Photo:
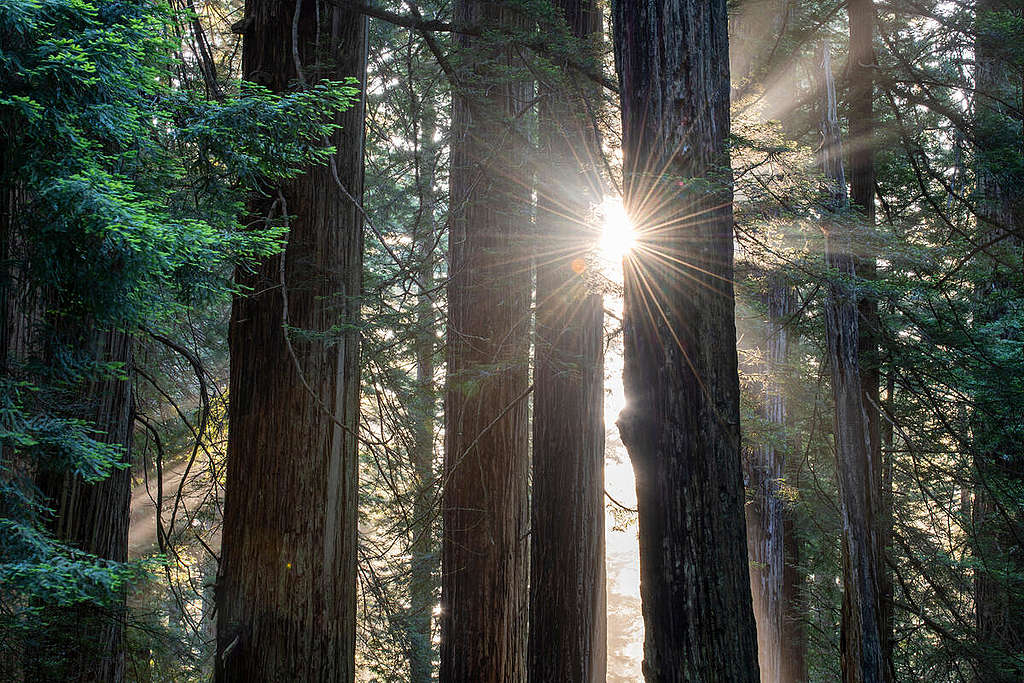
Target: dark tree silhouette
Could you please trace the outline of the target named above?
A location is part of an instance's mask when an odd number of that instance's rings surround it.
[[[617,2],[613,3],[615,53],[621,94],[626,204],[639,232],[638,246],[625,265],[624,340],[624,380],[627,404],[618,424],[636,473],[645,643],[644,674],[647,681],[758,681],[756,635],[749,588],[740,459],[739,400],[733,285],[733,237],[729,159],[726,141],[729,131],[729,82],[726,1],[673,0],[668,2]]]

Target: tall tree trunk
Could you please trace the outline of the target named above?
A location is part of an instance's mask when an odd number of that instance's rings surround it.
[[[602,150],[588,115],[584,98],[598,94],[587,83],[575,82],[564,68],[561,81],[541,88],[537,239],[536,266],[536,337],[535,346],[529,645],[528,650],[528,677],[530,682],[568,681],[603,683],[606,676],[606,614],[604,516],[604,448],[603,297],[586,285],[586,258],[596,239],[586,220],[590,207],[600,201],[601,179],[595,168]],[[594,0],[559,0],[556,4],[570,35],[585,44],[601,31],[601,14]]]
[[[781,493],[781,484],[785,474],[786,447],[772,437],[768,442],[752,450],[749,483],[754,492],[754,498],[746,507],[748,553],[751,563],[751,587],[758,638],[758,655],[761,680],[766,683],[791,680],[783,677],[783,670],[791,671],[802,667],[789,660],[803,660],[799,621],[787,625],[797,600],[798,577],[787,577],[787,553],[795,551],[795,539],[786,538],[793,533],[792,522]],[[789,333],[785,326],[792,311],[792,289],[778,276],[770,276],[765,295],[768,317],[764,394],[764,419],[781,433],[787,427],[787,408],[785,396],[778,377],[789,358]]]
[[[529,186],[524,173],[522,117],[530,93],[511,47],[462,34],[458,41],[464,64],[471,64],[454,97],[450,181],[448,376],[445,411],[445,448],[443,505],[441,652],[440,680],[444,683],[520,683],[525,673],[527,594],[528,349],[530,281],[525,242],[528,227]],[[455,22],[474,26],[511,26],[525,21],[509,4],[461,0],[455,6]]]
[[[869,246],[875,223],[875,119],[873,109],[873,93],[875,62],[874,45],[875,13],[873,0],[852,0],[848,3],[849,25],[849,97],[848,110],[850,138],[850,197],[855,209],[862,218],[862,237],[854,243],[856,276],[862,281],[870,284],[877,280],[877,262]],[[880,588],[881,631],[884,662],[890,677],[895,676],[892,657],[892,584],[884,559],[892,524],[887,499],[892,494],[883,488],[883,476],[880,419],[880,356],[881,324],[877,296],[870,292],[859,298],[858,356],[864,407],[868,423],[873,478],[870,491],[873,520],[872,534],[878,549],[877,557]]]
[[[782,647],[779,679],[780,683],[803,683],[808,680],[807,661],[807,630],[805,626],[807,603],[804,585],[805,578],[799,569],[800,555],[800,547],[796,532],[794,514],[790,508],[783,512],[784,561],[782,590],[783,602],[782,627]],[[799,481],[792,481],[792,487],[799,490]]]
[[[43,365],[52,365],[58,353],[78,352],[100,367],[107,363],[120,365],[119,374],[108,373],[74,389],[75,395],[61,396],[68,404],[59,406],[65,417],[83,420],[95,431],[93,439],[121,448],[120,462],[129,464],[134,418],[131,384],[131,336],[114,328],[101,331],[75,318],[53,318],[52,292],[33,280],[29,255],[30,241],[20,217],[28,201],[22,185],[16,182],[0,190],[0,364],[0,372],[5,379],[39,381],[25,370],[24,364],[42,359]],[[27,681],[97,681],[119,683],[125,679],[125,592],[116,590],[114,599],[104,606],[85,604],[69,607],[42,605],[42,629],[30,635],[21,654],[22,663],[0,659],[0,674],[18,672]],[[130,470],[114,468],[104,480],[91,483],[66,471],[39,468],[39,463],[18,453],[8,444],[0,457],[6,477],[34,476],[42,497],[40,502],[54,509],[48,525],[56,540],[105,560],[126,562],[130,513]],[[0,176],[11,179],[9,150],[0,143]]]
[[[1018,681],[1024,677],[1024,578],[1024,551],[1020,544],[1024,534],[1024,510],[1016,492],[1024,475],[1024,455],[1020,444],[1012,435],[1019,420],[1019,409],[1006,407],[1013,402],[1012,390],[1004,388],[1005,379],[1000,372],[979,378],[975,415],[972,419],[977,477],[973,513],[974,552],[978,563],[975,575],[975,612],[979,648],[978,679],[990,683]],[[1019,231],[1024,210],[1019,194],[1024,181],[1011,160],[1021,155],[1021,72],[1013,67],[1004,45],[1013,40],[995,26],[1006,25],[1010,13],[1020,17],[1021,3],[1010,0],[978,0],[975,46],[975,134],[977,145],[978,242],[992,242],[979,258],[987,281],[978,287],[976,325],[993,330],[1000,340],[1020,339],[1012,322],[1003,325],[1002,320],[1013,320],[1012,300],[1020,294],[1012,290],[1024,249]]]
[[[624,382],[627,404],[618,424],[636,473],[645,643],[644,674],[648,683],[691,680],[744,682],[758,680],[756,635],[749,588],[740,458],[739,393],[734,315],[731,186],[726,138],[729,132],[729,87],[726,0],[676,0],[634,3],[617,0],[613,4],[615,53],[621,93],[626,204],[639,230],[639,243],[625,263],[624,340]]]
[[[792,515],[782,500],[780,486],[785,473],[786,447],[774,439],[763,445],[745,449],[747,481],[755,496],[745,507],[752,597],[757,628],[760,677],[763,683],[793,682],[806,680],[804,652],[806,647],[799,602],[800,577],[796,567],[798,547]],[[760,87],[770,87],[769,60],[775,53],[785,26],[789,3],[784,0],[743,0],[730,13],[730,67],[732,100],[737,103]],[[781,433],[787,422],[786,399],[777,375],[788,360],[789,340],[786,319],[792,312],[792,289],[778,275],[770,275],[764,297],[768,315],[767,346],[764,355],[763,417]]]
[[[415,523],[410,551],[410,605],[409,646],[410,683],[429,683],[433,678],[432,614],[436,602],[435,586],[438,564],[434,536],[434,433],[436,405],[434,376],[437,345],[434,310],[431,291],[434,287],[435,249],[435,166],[437,162],[435,137],[436,131],[436,113],[432,101],[423,101],[417,152],[419,206],[414,242],[419,263],[417,275],[419,290],[416,307],[416,336],[414,343],[416,370],[416,391],[413,406],[413,446],[410,454],[415,477],[413,516]]]
[[[33,647],[33,661],[27,669],[27,681],[96,681],[116,683],[125,679],[125,595],[122,590],[113,603],[102,607],[85,605],[69,608],[47,608],[46,615],[47,627]],[[38,482],[40,490],[56,511],[51,527],[55,537],[71,546],[105,559],[121,562],[127,561],[128,533],[130,514],[130,469],[114,469],[102,482],[90,483],[68,472],[42,472]],[[107,378],[92,382],[87,389],[84,402],[86,418],[98,431],[98,441],[119,446],[122,450],[121,462],[129,463],[134,418],[131,383],[125,376]],[[99,362],[120,363],[129,372],[131,361],[131,337],[123,332],[109,331],[92,335],[93,345],[87,352]]]
[[[825,237],[825,261],[831,272],[827,300],[824,307],[827,345],[834,402],[834,429],[842,524],[843,592],[841,635],[841,667],[844,683],[871,683],[888,681],[888,675],[883,652],[880,583],[872,494],[878,476],[871,455],[871,443],[868,417],[864,405],[858,352],[859,320],[853,240],[849,226],[841,220],[830,220],[827,214],[845,211],[848,206],[842,156],[842,149],[829,47],[825,42],[822,51],[822,79],[823,104],[821,157],[823,172],[830,185],[822,227]]]
[[[363,105],[357,104],[337,118],[341,127],[330,139],[337,149],[330,166],[314,168],[282,186],[279,194],[253,199],[253,213],[280,221],[283,213],[290,214],[286,253],[266,260],[253,272],[240,271],[236,277],[245,290],[234,301],[229,337],[231,358],[228,459],[222,557],[217,593],[218,633],[216,679],[223,682],[264,680],[353,681],[354,669],[357,490],[357,433],[359,378],[357,325],[361,284],[362,218],[356,202],[362,195],[363,161]],[[243,76],[282,93],[295,83],[365,76],[365,18],[323,0],[290,1],[248,0],[244,13]]]

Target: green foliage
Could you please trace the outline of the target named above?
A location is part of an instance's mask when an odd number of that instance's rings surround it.
[[[33,482],[40,471],[65,472],[92,484],[127,466],[123,446],[110,443],[104,431],[91,422],[90,393],[99,381],[125,380],[130,370],[106,357],[93,340],[105,332],[132,334],[141,327],[160,329],[197,306],[224,301],[233,292],[232,271],[279,251],[285,228],[246,215],[246,196],[253,191],[270,193],[275,184],[327,159],[333,150],[324,144],[336,114],[348,107],[356,91],[350,83],[325,82],[300,92],[278,96],[251,84],[237,84],[234,97],[215,102],[178,89],[174,13],[163,0],[4,0],[0,5],[0,200],[4,222],[0,236],[0,282],[7,315],[0,364],[5,370],[0,404],[0,580],[5,629],[29,629],[40,608],[123,599],[123,587],[149,570],[147,563],[122,564],[91,556],[59,540],[49,531],[53,510]],[[14,646],[6,630],[3,647]],[[17,326],[21,338],[8,336]]]
[[[992,582],[1011,614],[1024,599],[1018,556],[1024,510],[1020,407],[1024,402],[1022,328],[1024,285],[1019,266],[1021,201],[1020,109],[1021,19],[1018,11],[978,12],[976,5],[897,2],[878,12],[875,79],[877,226],[847,215],[857,252],[878,260],[878,281],[855,281],[858,292],[874,294],[880,302],[883,466],[891,480],[892,538],[886,552],[893,589],[896,680],[963,681],[979,675],[1015,681],[1022,666],[1019,653],[978,630],[975,612],[979,576]],[[754,91],[734,112],[738,239],[737,286],[741,331],[755,339],[742,367],[744,443],[754,447],[768,443],[787,448],[785,498],[798,532],[810,680],[836,680],[839,676],[836,653],[841,587],[831,413],[820,310],[822,289],[834,275],[822,267],[816,164],[821,93],[815,92],[817,40],[829,36],[839,64],[848,39],[845,18],[835,4],[793,3],[774,58],[786,64],[784,71],[768,63],[763,93]],[[765,428],[762,377],[756,370],[765,314],[760,300],[767,276],[782,277],[794,288],[801,307],[788,323],[792,362],[774,377],[787,397],[788,423],[782,434]],[[785,145],[779,143],[775,124],[742,120],[783,117]],[[841,118],[848,111],[842,74],[837,72]],[[978,500],[985,496],[995,511],[978,517]],[[979,65],[977,44],[988,40],[986,61]]]
[[[0,527],[4,540],[0,545],[0,551],[7,558],[20,556],[27,559],[20,562],[5,562],[0,565],[0,577],[5,591],[15,595],[31,595],[34,601],[28,608],[36,613],[42,605],[52,607],[67,607],[84,602],[92,602],[102,605],[111,605],[116,603],[126,585],[144,576],[157,566],[157,562],[117,563],[90,556],[73,547],[56,542],[34,525],[19,523],[9,518],[0,520]]]
[[[331,82],[279,98],[254,85],[244,85],[238,98],[219,103],[171,90],[168,31],[169,10],[157,2],[91,3],[28,0],[4,5],[5,47],[2,57],[6,75],[0,83],[3,126],[10,136],[7,186],[17,185],[30,200],[20,211],[33,278],[60,293],[56,304],[60,313],[130,326],[167,315],[180,306],[229,289],[230,266],[277,251],[282,229],[243,230],[240,224],[245,188],[292,176],[308,163],[323,162],[331,150],[321,146],[331,113],[345,107],[354,89]]]

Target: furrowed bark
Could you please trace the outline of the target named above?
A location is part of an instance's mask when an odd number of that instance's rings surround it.
[[[827,299],[824,306],[827,348],[834,403],[834,431],[842,524],[843,596],[840,643],[843,680],[847,683],[870,683],[888,681],[883,648],[878,546],[876,542],[872,493],[877,477],[871,455],[870,429],[862,391],[858,350],[859,316],[856,289],[856,258],[848,219],[841,215],[848,207],[842,149],[829,47],[826,42],[821,52],[822,62],[821,90],[824,97],[823,103],[821,165],[828,186],[822,225],[825,236],[825,261],[831,272]]]
[[[601,197],[600,143],[590,122],[585,98],[599,95],[594,86],[575,78],[563,63],[561,76],[566,81],[541,85],[536,277],[536,331],[534,385],[530,597],[530,628],[528,650],[528,679],[533,683],[556,681],[604,682],[606,673],[606,607],[604,553],[604,450],[603,295],[587,286],[587,252],[593,249],[596,237],[586,218]],[[593,0],[560,0],[556,3],[570,35],[582,41],[592,40],[601,30],[601,13]]]
[[[18,185],[0,190],[0,303],[3,314],[0,324],[0,369],[6,379],[36,382],[39,378],[23,366],[31,361],[52,364],[58,353],[76,353],[98,364],[120,364],[117,375],[106,372],[68,393],[58,394],[60,416],[87,422],[96,441],[121,448],[120,463],[130,462],[134,417],[130,377],[132,360],[130,335],[115,329],[98,330],[87,321],[52,314],[60,308],[51,298],[54,292],[33,282],[28,250],[30,242],[18,217],[28,200]],[[0,673],[29,681],[100,681],[115,683],[125,680],[125,593],[118,590],[106,605],[84,603],[67,607],[41,605],[40,628],[7,654],[17,654],[0,663]],[[3,477],[33,477],[43,504],[53,509],[53,516],[45,521],[56,540],[102,559],[123,562],[127,560],[131,474],[127,468],[113,470],[100,482],[88,482],[64,469],[52,470],[5,444]],[[10,164],[6,150],[0,147],[0,163]]]
[[[873,284],[877,279],[877,261],[869,245],[875,222],[875,117],[873,109],[873,91],[876,63],[873,42],[875,30],[874,0],[851,0],[848,4],[849,22],[849,95],[848,111],[849,123],[850,195],[854,208],[862,219],[859,239],[852,245],[855,253],[855,273],[862,282]],[[863,402],[868,424],[873,478],[870,493],[874,527],[872,531],[877,549],[883,655],[888,676],[893,677],[892,584],[884,560],[892,525],[887,499],[892,493],[883,489],[882,450],[880,420],[880,360],[881,322],[877,296],[870,290],[858,299],[858,362],[860,367]]]
[[[794,570],[788,565],[796,548],[791,519],[782,496],[781,487],[785,474],[786,446],[771,440],[751,450],[748,479],[755,498],[746,505],[748,554],[751,564],[751,587],[758,638],[758,654],[761,679],[764,683],[793,680],[793,672],[802,669],[802,637],[799,623],[790,623],[797,600],[798,581],[786,574]],[[787,424],[787,401],[778,379],[789,357],[789,332],[785,326],[792,311],[792,289],[777,276],[771,276],[765,296],[768,319],[763,415],[781,434]],[[791,671],[789,678],[784,677],[783,670]]]
[[[618,423],[636,473],[645,642],[644,677],[650,683],[666,681],[758,681],[756,637],[749,587],[741,476],[736,339],[734,317],[732,219],[729,161],[725,142],[729,131],[729,86],[726,1],[688,0],[629,2],[613,2],[614,36],[622,109],[626,204],[639,232],[639,244],[625,264],[624,339],[626,408]]]
[[[239,271],[236,278],[246,291],[234,300],[229,337],[231,359],[228,460],[222,555],[217,590],[217,682],[266,680],[353,681],[354,671],[357,493],[358,341],[359,298],[361,285],[362,217],[356,202],[362,195],[363,105],[358,103],[337,118],[341,127],[329,141],[338,149],[330,166],[314,168],[281,186],[280,195],[255,197],[251,209],[258,216],[290,214],[286,253],[263,261],[254,272]],[[365,76],[365,18],[321,0],[289,1],[249,0],[244,11],[243,76],[280,93],[297,83]]]
[[[125,595],[122,590],[111,604],[102,606],[83,605],[66,608],[46,608],[47,626],[33,645],[26,680],[97,681],[116,683],[125,680]],[[127,561],[130,496],[130,469],[113,469],[107,478],[95,483],[89,483],[68,472],[42,472],[37,484],[56,512],[50,527],[55,537],[71,546],[101,558],[121,562]],[[98,431],[98,441],[119,446],[122,450],[121,462],[129,463],[134,417],[131,384],[127,377],[110,377],[90,383],[84,401],[86,418]],[[88,351],[100,362],[122,363],[125,372],[131,372],[131,337],[123,332],[92,333],[93,347]]]
[[[973,521],[974,552],[979,564],[974,577],[975,617],[978,643],[977,680],[992,683],[1022,680],[1024,673],[1024,564],[1020,542],[1024,535],[1024,514],[1015,487],[1024,476],[1024,452],[1012,435],[1018,416],[1001,401],[1007,396],[997,385],[1004,378],[982,376],[972,422],[977,482],[974,490]],[[978,28],[975,39],[975,78],[977,91],[974,116],[977,145],[978,240],[985,241],[1005,237],[978,257],[986,282],[977,286],[977,325],[998,329],[1004,319],[1013,319],[1010,306],[1014,276],[1003,263],[1019,264],[1024,248],[1019,232],[1024,212],[1019,195],[1023,181],[1018,170],[1006,172],[1007,159],[1021,154],[1021,114],[1012,104],[1021,102],[1020,72],[1010,64],[1005,51],[1006,34],[991,28],[1013,14],[1020,18],[1020,4],[1006,0],[978,0],[977,7]],[[1019,334],[1010,323],[996,333],[1004,340],[1017,338]]]
[[[526,242],[529,220],[529,186],[523,154],[523,122],[530,91],[514,50],[501,42],[460,34],[457,42],[463,66],[453,107],[450,186],[448,364],[445,414],[440,681],[444,683],[519,683],[525,676],[527,593],[528,350],[530,283]],[[458,0],[455,9],[455,22],[499,27],[520,25],[527,20],[509,5],[478,0]]]

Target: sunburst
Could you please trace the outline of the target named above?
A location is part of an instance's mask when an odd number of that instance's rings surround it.
[[[601,217],[601,233],[599,243],[599,247],[602,257],[613,263],[621,263],[622,259],[636,246],[636,232],[629,216],[626,211],[621,198],[613,196],[606,196],[599,207],[599,213]]]

